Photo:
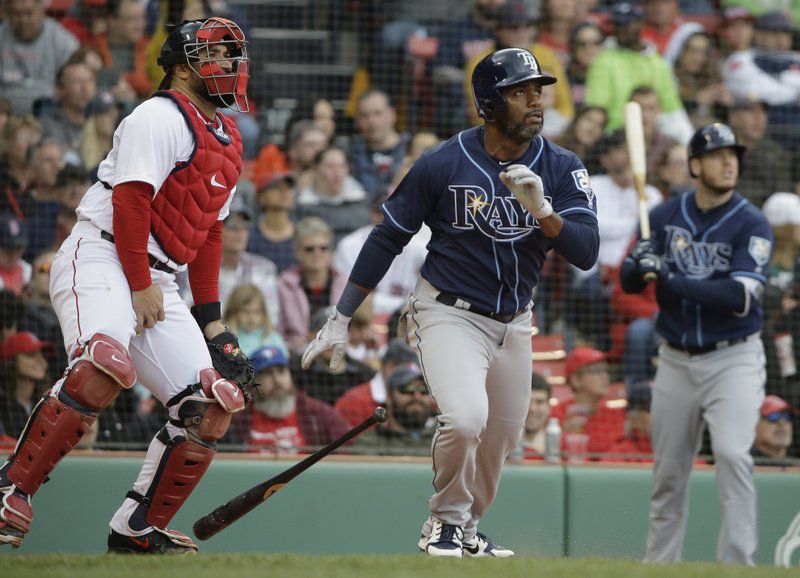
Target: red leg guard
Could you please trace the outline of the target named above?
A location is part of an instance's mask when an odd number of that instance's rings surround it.
[[[33,513],[29,498],[26,498],[14,493],[6,493],[2,499],[2,507],[0,507],[0,520],[17,529],[26,534],[30,529],[30,524],[33,518]]]
[[[96,420],[95,416],[85,415],[56,398],[49,396],[41,400],[30,417],[23,436],[14,453],[14,460],[8,471],[8,478],[21,490],[29,495],[33,495],[60,461],[77,443]]]
[[[154,481],[156,488],[149,505],[146,520],[149,525],[164,529],[197,485],[209,466],[216,452],[214,448],[204,446],[192,441],[180,441],[170,449],[168,457],[159,466],[161,473],[160,477]]]

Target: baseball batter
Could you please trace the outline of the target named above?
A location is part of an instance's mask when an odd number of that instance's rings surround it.
[[[698,189],[655,208],[651,213],[652,241],[637,241],[621,270],[622,288],[630,294],[645,289],[644,275],[650,272],[657,274],[657,298],[660,308],[656,328],[666,342],[660,349],[652,403],[652,443],[655,459],[646,560],[665,562],[681,560],[687,515],[688,481],[705,425],[709,428],[715,460],[722,522],[718,542],[717,561],[753,565],[757,545],[756,498],[750,452],[764,395],[765,357],[759,334],[763,318],[761,302],[773,240],[771,229],[760,211],[735,191],[744,151],[727,125],[716,123],[699,128],[689,143],[689,169],[698,180]]]
[[[239,356],[237,340],[219,321],[218,275],[221,258],[221,228],[240,173],[242,144],[234,124],[216,112],[219,105],[247,111],[248,60],[245,37],[236,23],[220,18],[184,22],[169,33],[158,59],[166,74],[159,91],[124,119],[114,134],[112,150],[98,168],[99,180],[88,191],[77,210],[78,222],[52,262],[50,294],[62,329],[70,363],[63,377],[48,391],[34,409],[13,453],[0,469],[0,541],[19,548],[34,516],[30,500],[50,473],[124,387],[131,388],[138,378],[169,410],[170,420],[151,442],[141,473],[110,523],[109,551],[144,553],[194,553],[198,548],[186,535],[165,528],[204,474],[215,452],[214,442],[225,433],[233,413],[242,409],[244,392],[214,369],[206,341],[220,345],[231,358]],[[174,275],[187,266],[196,305],[191,313],[179,297]]]
[[[323,350],[334,348],[331,364],[337,366],[345,347],[349,318],[370,290],[377,285],[395,257],[425,222],[433,232],[419,281],[409,300],[407,339],[416,350],[428,387],[440,410],[439,425],[432,446],[434,495],[429,499],[430,516],[423,526],[419,548],[432,556],[513,556],[515,552],[494,543],[476,527],[495,497],[503,463],[522,433],[531,394],[531,300],[547,251],[552,248],[581,269],[589,269],[597,258],[599,242],[595,201],[585,168],[574,154],[544,140],[540,135],[543,123],[541,88],[557,79],[542,72],[536,58],[526,50],[513,48],[497,51],[483,59],[473,71],[472,84],[477,109],[486,125],[465,131],[422,155],[382,208],[385,218],[370,234],[355,263],[349,283],[330,318],[306,351],[302,361],[304,368]]]

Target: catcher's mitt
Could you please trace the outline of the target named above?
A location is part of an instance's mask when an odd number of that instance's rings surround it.
[[[231,331],[227,330],[216,336],[207,343],[213,366],[224,378],[236,384],[243,393],[245,401],[249,403],[258,389],[258,384],[254,383],[255,377],[255,371],[249,359],[239,347],[238,339]]]

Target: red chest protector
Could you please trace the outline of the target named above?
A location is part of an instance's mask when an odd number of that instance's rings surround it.
[[[171,260],[181,264],[193,262],[199,248],[205,243],[209,230],[217,221],[220,210],[228,199],[231,189],[238,183],[242,162],[242,146],[240,134],[231,121],[222,115],[216,115],[222,122],[224,133],[217,132],[212,125],[207,123],[184,94],[170,90],[156,92],[154,97],[167,97],[175,102],[193,134],[195,145],[192,155],[188,161],[178,164],[162,185],[151,205],[151,232],[161,248]]]

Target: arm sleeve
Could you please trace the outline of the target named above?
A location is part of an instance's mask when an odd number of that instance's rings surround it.
[[[154,189],[147,183],[132,181],[119,184],[113,188],[112,196],[114,240],[123,270],[132,291],[142,291],[151,285],[148,251],[148,243],[150,228],[151,203]]]
[[[587,271],[592,268],[597,260],[599,249],[599,233],[597,221],[585,215],[580,215],[569,219],[564,219],[563,228],[557,237],[549,239],[551,246],[570,263],[583,270]]]
[[[188,266],[188,277],[195,306],[219,301],[219,275],[222,253],[222,221],[218,221],[210,228],[205,244],[199,249],[195,258]]]
[[[667,289],[685,298],[699,303],[707,307],[730,312],[739,313],[746,309],[748,295],[744,284],[732,278],[725,279],[703,280],[690,279],[680,275],[673,275],[664,282]]]

